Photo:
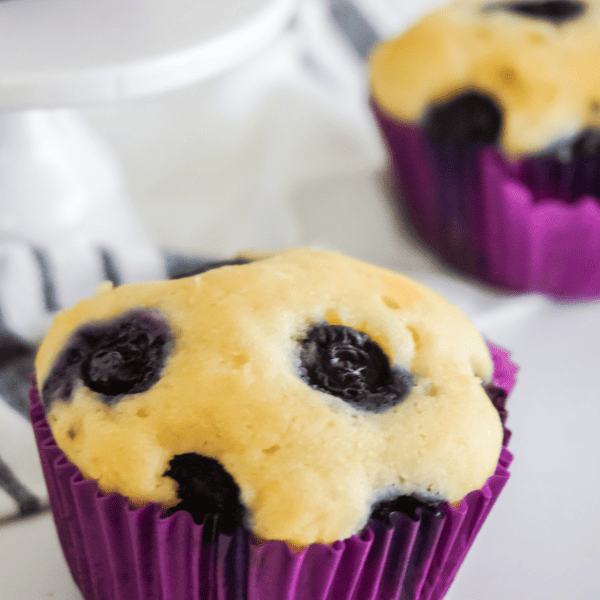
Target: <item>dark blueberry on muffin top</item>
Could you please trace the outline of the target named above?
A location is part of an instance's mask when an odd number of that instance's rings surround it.
[[[432,501],[424,501],[414,496],[400,495],[393,499],[376,503],[373,507],[370,515],[370,519],[374,519],[382,522],[387,525],[391,524],[390,518],[392,514],[398,512],[408,515],[412,520],[417,520],[419,511],[427,510],[438,516],[442,516],[443,512],[440,506],[440,502]]]
[[[556,26],[560,26],[569,21],[577,19],[585,13],[587,6],[585,2],[578,0],[543,0],[539,1],[531,0],[495,3],[483,8],[486,10],[502,10],[520,15],[529,18],[544,20]]]
[[[432,138],[440,142],[451,142],[455,144],[472,144],[479,143],[490,144],[498,141],[502,126],[502,112],[496,101],[490,97],[478,91],[467,91],[445,102],[433,104],[426,115],[424,126]]]
[[[225,533],[232,533],[236,527],[243,524],[246,512],[240,500],[240,490],[233,478],[218,461],[200,455],[196,453],[186,453],[175,456],[169,463],[169,468],[163,475],[174,479],[178,484],[177,496],[181,501],[168,511],[169,515],[181,510],[185,510],[191,514],[195,523],[202,524],[208,515],[219,515],[219,526],[221,531]]]
[[[173,342],[173,335],[165,319],[156,311],[141,309],[129,312],[114,320],[89,324],[79,329],[73,336],[57,359],[44,384],[42,392],[44,403],[47,408],[56,400],[68,401],[79,382],[98,393],[106,404],[112,405],[124,395],[146,392],[158,381]]]
[[[307,333],[301,343],[300,360],[300,375],[311,387],[340,398],[356,408],[373,412],[383,412],[397,405],[408,395],[413,384],[413,378],[410,372],[397,366],[391,367],[388,358],[380,347],[367,334],[345,326],[329,324],[315,324]]]

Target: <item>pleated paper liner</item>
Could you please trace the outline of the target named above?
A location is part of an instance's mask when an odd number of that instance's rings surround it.
[[[495,473],[481,489],[468,494],[457,509],[444,502],[435,509],[418,507],[413,518],[403,513],[392,513],[390,525],[373,520],[359,534],[330,545],[313,544],[300,552],[293,552],[284,542],[274,541],[259,543],[242,527],[229,536],[218,532],[218,516],[210,517],[201,525],[196,525],[188,513],[182,510],[164,518],[157,503],[134,509],[120,494],[102,494],[93,480],[86,480],[74,464],[69,462],[52,437],[36,388],[32,386],[30,396],[32,421],[59,539],[71,573],[85,600],[438,600],[443,597],[478,532],[509,476],[508,467],[513,457],[504,445]],[[505,398],[514,385],[516,369],[505,351],[490,345],[495,363],[494,385],[499,387],[491,397],[505,423]],[[505,445],[511,435],[505,427]]]
[[[413,232],[444,262],[482,282],[513,291],[542,293],[559,299],[587,299],[600,297],[600,158],[575,158],[567,162],[551,157],[526,158],[514,163],[507,161],[495,146],[459,146],[455,144],[434,142],[419,127],[398,122],[381,110],[372,99],[371,107],[388,149],[395,207]]]

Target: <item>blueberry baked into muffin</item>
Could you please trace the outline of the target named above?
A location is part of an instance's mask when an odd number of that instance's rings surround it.
[[[514,290],[537,291],[559,297],[583,298],[600,296],[600,54],[596,36],[600,25],[600,4],[595,0],[551,0],[503,1],[459,0],[430,13],[395,39],[381,43],[374,49],[370,63],[370,86],[373,111],[388,147],[397,203],[401,213],[421,239],[444,261],[486,282]]]
[[[405,277],[338,254],[306,249],[293,249],[254,262],[224,266],[183,279],[107,288],[58,315],[38,353],[32,415],[50,490],[59,489],[52,505],[68,562],[86,598],[116,598],[124,579],[136,590],[134,597],[155,598],[182,576],[199,599],[206,590],[228,590],[236,598],[399,598],[441,598],[508,475],[504,403],[515,374],[503,351],[489,347],[464,315],[434,292]],[[109,584],[97,567],[109,562],[116,577]]]

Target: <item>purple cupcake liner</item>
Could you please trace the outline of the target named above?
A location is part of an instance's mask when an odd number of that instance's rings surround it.
[[[94,480],[86,480],[55,443],[34,384],[30,393],[30,413],[59,539],[71,573],[85,600],[439,600],[444,596],[480,528],[509,477],[508,469],[513,457],[504,444],[495,472],[481,489],[468,494],[457,509],[444,502],[437,511],[418,508],[413,519],[402,513],[392,513],[389,525],[373,520],[358,534],[330,545],[314,544],[297,553],[280,541],[256,542],[248,531],[240,527],[231,535],[218,533],[218,516],[198,526],[184,510],[165,517],[157,503],[135,508],[120,494],[102,494]],[[493,383],[497,393],[491,395],[504,423],[506,418],[505,401],[515,382],[516,367],[510,362],[508,353],[490,344],[495,367]],[[511,435],[505,426],[505,445]]]
[[[504,160],[493,149],[488,149],[481,155],[481,165],[487,180],[483,211],[489,220],[486,229],[488,244],[488,272],[490,282],[518,290],[542,292],[560,298],[600,298],[600,203],[595,197],[587,195],[568,202],[563,199],[542,198],[536,200],[535,193],[507,168]]]
[[[397,121],[388,115],[372,99],[371,107],[388,149],[396,207],[415,234],[444,262],[485,283],[513,291],[542,293],[560,299],[588,299],[600,296],[600,160],[587,158],[574,158],[567,163],[552,157],[531,157],[512,163],[506,160],[495,146],[472,146],[467,148],[432,141],[422,128]]]

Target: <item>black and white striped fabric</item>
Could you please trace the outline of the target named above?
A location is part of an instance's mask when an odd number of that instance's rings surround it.
[[[96,286],[107,279],[115,284],[180,276],[203,267],[212,260],[161,251],[148,245],[113,248],[85,245],[75,248],[71,245],[62,247],[60,239],[50,248],[39,247],[20,240],[0,240],[0,525],[45,510],[47,506],[47,497],[32,430],[28,421],[28,392],[35,353],[56,312],[82,298],[94,295]],[[378,37],[375,30],[350,0],[327,0],[331,19],[360,60],[365,58]]]

